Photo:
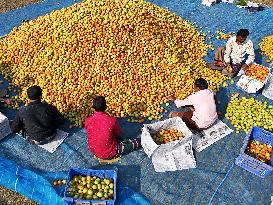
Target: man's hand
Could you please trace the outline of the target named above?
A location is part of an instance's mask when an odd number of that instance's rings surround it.
[[[12,104],[12,100],[10,99],[4,99],[4,103],[8,105]]]
[[[227,67],[231,65],[230,63],[224,62],[223,63],[225,67]]]
[[[241,69],[245,71],[250,67],[246,64],[243,64],[241,68]]]
[[[230,74],[233,70],[233,69],[230,63],[226,63],[226,69]]]
[[[174,101],[177,99],[173,96],[171,96],[170,95],[169,100],[173,102]]]

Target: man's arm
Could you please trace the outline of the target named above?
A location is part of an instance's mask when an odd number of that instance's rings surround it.
[[[216,108],[217,114],[220,115],[222,114],[219,109],[218,105],[221,103],[218,99],[216,95],[216,93],[214,93],[214,97]]]
[[[12,104],[12,100],[8,98],[4,99],[5,98],[0,98],[0,102],[2,102],[8,105]]]
[[[230,64],[230,57],[232,49],[232,40],[231,42],[232,38],[231,38],[227,41],[225,50],[224,55],[224,59],[225,63]]]
[[[51,105],[50,104],[50,108],[49,111],[51,115],[53,115],[58,124],[63,124],[64,122],[64,117],[62,115],[55,106]]]
[[[168,99],[174,102],[177,108],[184,106],[189,106],[193,105],[192,100],[192,95],[188,96],[186,99],[182,100],[176,99],[176,98],[172,96]]]
[[[11,129],[13,133],[18,133],[22,130],[23,126],[23,123],[21,119],[20,118],[19,111],[16,115],[15,119],[14,120],[11,125]]]
[[[253,45],[252,41],[249,41],[247,45],[246,52],[248,55],[248,59],[247,57],[246,63],[248,66],[254,62],[255,58],[255,54]]]

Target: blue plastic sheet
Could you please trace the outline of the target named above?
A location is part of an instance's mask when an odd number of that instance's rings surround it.
[[[68,204],[62,199],[64,192],[64,186],[58,187],[53,188],[52,183],[54,179],[63,179],[67,178],[67,173],[63,172],[47,173],[39,173],[29,170],[17,165],[15,162],[2,157],[0,157],[0,184],[8,188],[25,195],[42,205],[47,205],[51,204],[58,205],[64,205]],[[117,192],[117,204],[124,205],[149,205],[150,203],[140,194],[128,187],[123,185],[122,183],[118,183]]]
[[[106,169],[118,169],[119,191],[118,204],[130,205],[139,204],[153,204],[157,205],[176,204],[253,204],[257,205],[269,204],[273,188],[273,178],[271,174],[264,180],[234,165],[235,159],[238,155],[246,133],[232,134],[217,142],[200,153],[196,153],[197,168],[195,169],[164,173],[155,173],[151,161],[142,150],[137,151],[123,157],[121,161],[115,165],[102,166],[94,159],[87,146],[87,137],[84,130],[74,129],[69,131],[70,135],[58,149],[52,154],[34,145],[30,144],[17,136],[11,135],[0,142],[1,162],[1,173],[0,184],[17,191],[42,204],[62,204],[62,188],[53,189],[50,185],[54,179],[65,178],[68,171],[71,167]],[[184,18],[197,23],[199,31],[214,33],[218,30],[223,29],[227,32],[235,32],[241,28],[248,28],[255,46],[256,62],[267,65],[259,53],[258,44],[263,37],[273,34],[273,9],[268,9],[264,11],[252,14],[243,9],[239,9],[235,5],[221,3],[211,7],[206,7],[201,4],[201,0],[174,0],[170,1],[162,0],[153,0],[152,2],[162,7],[167,8]],[[48,12],[74,4],[74,1],[68,0],[57,1],[53,0],[46,0],[40,3],[32,5],[0,15],[0,35],[4,35],[10,32],[13,27],[21,24],[22,20],[33,19]],[[231,93],[238,92],[246,97],[255,96],[238,91],[235,85],[230,82],[228,88],[221,88],[218,97],[221,101],[220,110],[224,115]],[[130,123],[120,119],[123,136],[134,137],[140,134],[142,125],[138,123]],[[210,40],[216,47],[226,43],[215,38]],[[13,118],[15,113],[9,110],[3,110],[9,118]],[[214,51],[210,51],[205,59],[212,61]],[[268,101],[272,105],[273,103],[259,94],[255,98]],[[224,119],[222,114],[221,119],[231,127],[228,121]],[[173,104],[166,109],[171,110],[175,109]],[[53,202],[49,200],[57,200]]]

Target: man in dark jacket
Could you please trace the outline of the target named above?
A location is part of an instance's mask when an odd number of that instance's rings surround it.
[[[30,141],[35,144],[45,144],[51,142],[55,138],[58,125],[63,123],[64,119],[60,112],[57,109],[57,108],[45,102],[41,102],[42,93],[42,89],[40,87],[35,85],[27,89],[27,94],[30,101],[29,105],[20,109],[15,118],[15,119],[11,125],[12,132],[17,133],[22,131],[22,135]]]

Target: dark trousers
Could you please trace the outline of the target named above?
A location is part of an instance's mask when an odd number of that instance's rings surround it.
[[[47,137],[44,139],[40,141],[37,141],[33,139],[32,140],[28,134],[27,134],[25,130],[22,130],[21,134],[23,138],[24,138],[29,141],[33,144],[41,145],[46,144],[52,141],[56,136],[56,132],[52,135]]]

